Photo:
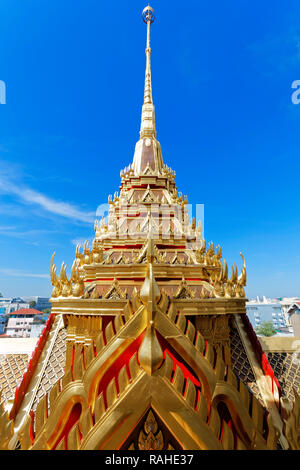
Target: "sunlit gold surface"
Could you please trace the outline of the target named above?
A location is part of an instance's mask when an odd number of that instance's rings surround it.
[[[16,416],[12,421],[1,406],[0,413],[0,449],[14,449],[19,440],[22,449],[119,449],[146,415],[145,426],[138,439],[138,448],[173,448],[177,444],[180,449],[276,449],[279,441],[283,448],[299,449],[300,420],[299,397],[295,392],[295,403],[280,399],[276,383],[265,376],[241,320],[246,312],[245,304],[246,266],[244,256],[240,276],[235,262],[230,275],[220,247],[203,240],[201,225],[189,221],[187,197],[177,192],[174,171],[164,164],[159,143],[156,139],[155,115],[152,95],[150,34],[151,24],[150,18],[147,22],[146,67],[140,138],[136,145],[133,163],[122,171],[120,191],[109,197],[109,219],[95,222],[95,237],[91,248],[86,241],[82,249],[76,246],[75,258],[69,278],[64,262],[58,276],[53,254],[50,264],[52,291],[52,311],[55,321]],[[39,401],[36,410],[32,413],[42,375],[61,327],[66,330],[65,374]],[[242,381],[238,381],[231,367],[230,322],[232,318],[249,360],[260,395],[261,404]],[[153,412],[174,437],[173,445],[167,443],[158,427]]]

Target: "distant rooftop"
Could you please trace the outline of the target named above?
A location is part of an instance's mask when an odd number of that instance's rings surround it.
[[[299,297],[293,297],[287,298],[287,297],[267,298],[266,296],[262,296],[262,297],[257,296],[257,297],[251,299],[246,303],[249,304],[274,304],[278,303],[281,304],[285,304],[300,303],[300,301]]]
[[[26,304],[29,303],[25,301],[25,300],[18,297],[19,298],[5,297],[0,297],[0,302],[3,303],[15,303],[20,304],[24,303]]]
[[[26,309],[20,309],[16,311],[10,312],[9,315],[43,315],[44,313],[35,309],[28,309],[24,308]]]
[[[268,298],[264,297],[266,296],[260,297],[256,296],[258,297],[251,299],[246,303],[249,304],[273,304],[280,303],[280,300],[277,298],[272,298],[274,299]]]

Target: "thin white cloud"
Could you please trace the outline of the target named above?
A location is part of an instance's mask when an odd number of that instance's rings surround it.
[[[24,278],[22,277],[38,278],[49,279],[51,275],[47,274],[38,274],[25,272],[21,270],[8,268],[0,268],[0,273],[10,277],[17,277]]]
[[[77,221],[87,223],[93,223],[95,216],[95,212],[88,212],[70,203],[55,200],[41,193],[16,182],[12,181],[11,173],[2,163],[0,170],[0,192],[4,194],[16,196],[22,203],[35,205],[41,208],[46,212],[57,215]]]
[[[41,235],[58,233],[57,231],[45,230],[44,229],[22,230],[19,228],[15,226],[0,226],[0,235],[22,239],[24,239],[29,242],[32,242],[32,240],[28,240],[29,238],[34,237],[40,237]]]
[[[10,232],[11,231],[16,229],[16,226],[1,226],[0,224],[0,233]]]

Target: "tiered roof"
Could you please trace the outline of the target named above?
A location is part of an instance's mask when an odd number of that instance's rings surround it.
[[[246,265],[243,255],[240,271],[234,263],[230,273],[221,248],[203,240],[201,226],[190,220],[187,207],[188,199],[176,191],[175,172],[164,164],[159,143],[156,138],[154,107],[152,97],[150,31],[154,16],[153,9],[149,6],[142,12],[147,29],[145,91],[140,134],[132,163],[121,174],[120,192],[108,198],[110,208],[108,219],[95,222],[95,237],[92,245],[76,246],[75,259],[69,276],[64,262],[58,275],[53,255],[51,259],[52,313],[17,392],[8,419],[2,413],[0,420],[6,423],[2,446],[12,448],[19,442],[22,449],[275,449],[280,441],[281,448],[297,447],[297,432],[294,415],[299,414],[300,400],[296,393],[294,406],[282,401],[280,386],[247,318],[245,305]]]

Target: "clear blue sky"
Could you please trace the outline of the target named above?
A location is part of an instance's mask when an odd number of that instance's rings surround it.
[[[240,262],[240,250],[245,254],[248,272],[247,295],[288,296],[300,295],[300,275],[299,152],[300,106],[291,103],[292,82],[300,78],[300,1],[266,0],[169,1],[153,0],[152,4],[158,17],[152,29],[152,74],[157,128],[165,162],[176,171],[178,189],[189,196],[189,203],[205,203],[205,238],[222,246],[224,256],[229,263]],[[141,19],[141,12],[146,2],[134,0],[111,1],[87,0],[2,0],[0,6],[0,77],[7,85],[7,105],[0,105],[0,290],[5,296],[50,295],[51,289],[48,273],[51,254],[56,250],[56,263],[66,262],[70,268],[74,255],[76,241],[92,237],[94,214],[98,205],[107,202],[107,196],[119,189],[119,171],[131,162],[139,130],[145,66],[145,26]]]

